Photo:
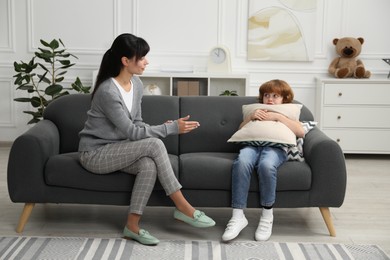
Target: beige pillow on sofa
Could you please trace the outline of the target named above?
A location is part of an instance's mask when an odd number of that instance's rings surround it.
[[[266,110],[276,112],[284,115],[289,118],[293,120],[299,120],[300,112],[301,112],[302,104],[289,103],[285,104],[274,105],[270,105],[259,103],[253,103],[255,104],[244,105],[242,106],[243,114],[243,118],[244,118],[251,113],[258,109]]]
[[[250,121],[233,135],[228,141],[229,142],[255,146],[265,146],[288,147],[296,146],[296,136],[287,126],[280,122],[272,121]],[[299,120],[300,113],[302,106],[301,104],[291,104],[269,105],[258,103],[254,104],[246,105],[243,106],[243,114],[244,118],[257,109],[263,109],[283,114],[289,118],[295,120]]]

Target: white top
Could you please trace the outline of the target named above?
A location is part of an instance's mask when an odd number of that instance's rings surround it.
[[[130,91],[128,92],[123,89],[117,81],[113,78],[112,79],[113,81],[119,90],[121,94],[127,108],[129,112],[130,113],[131,113],[133,101],[134,92],[133,89],[133,85],[132,81],[130,81],[131,87]]]

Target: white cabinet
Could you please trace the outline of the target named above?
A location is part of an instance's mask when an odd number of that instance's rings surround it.
[[[319,123],[319,127],[330,137],[338,142],[344,153],[375,154],[390,154],[390,80],[384,79],[323,79],[317,79],[316,119]]]
[[[182,82],[196,82],[199,87],[199,95],[212,96],[217,96],[226,90],[232,91],[232,90],[236,91],[239,96],[245,96],[247,92],[249,83],[248,76],[244,74],[219,74],[183,73],[145,73],[140,77],[145,87],[152,84],[157,85],[161,89],[162,95],[177,95],[178,91],[178,86]]]

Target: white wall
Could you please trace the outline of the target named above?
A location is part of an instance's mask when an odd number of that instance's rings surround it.
[[[376,77],[386,77],[390,67],[380,59],[390,57],[390,37],[388,33],[390,22],[390,0],[318,0],[315,47],[315,60],[310,62],[282,62],[246,61],[246,39],[248,8],[248,1],[240,0],[114,0],[0,0],[0,141],[12,141],[29,127],[25,123],[31,118],[21,112],[27,109],[26,104],[13,101],[13,98],[26,95],[23,91],[16,91],[13,82],[13,61],[29,61],[42,38],[48,41],[60,37],[69,51],[79,57],[74,67],[68,72],[65,84],[72,83],[77,75],[85,85],[92,85],[92,71],[98,68],[102,55],[117,35],[123,32],[129,32],[145,38],[151,46],[148,71],[157,72],[163,67],[194,66],[196,71],[205,71],[210,48],[218,44],[223,44],[229,47],[232,57],[232,66],[233,72],[250,74],[250,90],[248,95],[256,95],[259,84],[274,77],[284,79],[292,85],[297,99],[303,102],[314,112],[315,106],[315,77],[326,76],[329,63],[335,56],[332,39],[346,36],[366,38],[360,57]]]

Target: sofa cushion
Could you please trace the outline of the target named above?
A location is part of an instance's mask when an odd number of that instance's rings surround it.
[[[257,146],[289,147],[296,146],[296,136],[287,126],[280,122],[270,121],[250,121],[240,129],[232,135],[228,142],[246,145]]]
[[[60,153],[76,152],[78,149],[79,141],[79,137],[78,135],[84,126],[85,122],[87,118],[87,112],[90,108],[91,104],[91,94],[73,94],[71,95],[63,96],[52,101],[47,107],[44,112],[44,119],[47,119],[53,122],[57,127],[59,132],[60,138]]]
[[[179,180],[186,190],[231,190],[231,170],[233,162],[237,155],[236,153],[188,153],[180,156],[180,175]],[[304,162],[300,162],[293,161],[289,162],[285,162],[278,170],[277,191],[296,191],[309,190],[311,186],[311,168]],[[256,173],[253,171],[250,188],[250,191],[259,191],[258,180]]]
[[[267,104],[257,103],[255,104],[243,105],[242,111],[243,115],[243,119],[250,115],[251,114],[256,110],[260,109],[261,110],[265,110],[282,114],[291,119],[296,121],[299,120],[300,113],[302,106],[301,104],[295,104],[291,103],[283,104],[269,105]]]
[[[305,162],[291,161],[287,161],[281,165],[278,169],[277,182],[277,191],[307,191],[311,189],[312,181],[312,174],[310,166]]]
[[[78,151],[79,139],[78,133],[83,129],[87,116],[87,112],[90,108],[91,104],[91,94],[73,94],[64,96],[55,100],[45,109],[44,118],[50,120],[57,126],[60,136],[60,153],[74,152]],[[173,120],[179,118],[179,98],[172,96],[144,96],[142,102],[142,115],[144,122],[153,125],[161,124],[169,120]],[[169,153],[178,155],[178,141],[179,137],[176,135],[172,135],[162,139]]]
[[[45,180],[48,185],[81,189],[87,190],[104,191],[110,191],[114,192],[118,191],[130,191],[134,183],[135,175],[128,174],[123,172],[116,172],[109,174],[94,174],[84,169],[79,162],[78,152],[61,154],[50,157],[46,165],[45,172]],[[176,178],[178,175],[178,156],[169,154],[169,158],[171,162]],[[161,184],[157,183],[155,187],[156,190],[162,190]]]
[[[163,123],[169,120],[174,120],[179,118],[179,110],[180,112],[179,103],[179,97],[175,96],[165,96],[147,95],[143,96],[142,103],[142,117],[144,122],[150,125],[158,125]],[[179,153],[179,139],[178,135],[171,135],[162,139],[162,140],[166,147],[169,154],[178,155]]]
[[[232,135],[228,142],[236,143],[240,143],[245,145],[260,146],[291,147],[296,145],[296,135],[285,125],[278,121],[255,121],[251,121],[246,124],[240,129]],[[256,103],[258,104],[243,105],[243,118],[245,118],[252,114],[256,109],[266,110],[282,114],[293,120],[298,120],[302,106],[299,104],[289,104],[271,105]]]
[[[258,102],[258,98],[253,96],[238,97],[232,96],[187,96],[185,97],[180,97],[180,117],[191,115],[190,120],[196,120],[200,122],[199,128],[187,134],[179,135],[180,154],[198,152],[226,152],[237,153],[240,147],[239,145],[226,142],[237,130],[242,120],[242,106]],[[313,121],[313,116],[307,107],[303,106],[301,110],[300,121]]]
[[[230,152],[235,153],[239,151],[239,146],[235,144],[226,142],[238,128],[238,127],[242,121],[242,105],[255,103],[258,98],[255,97],[213,96],[188,96],[180,98],[180,117],[190,115],[190,120],[196,120],[200,122],[200,127],[190,133],[179,136],[180,140],[180,154],[198,152]]]
[[[180,173],[179,180],[182,185],[186,189],[217,190],[231,190],[231,169],[233,160],[237,157],[237,153],[219,153],[201,152],[199,153],[188,153],[180,156]]]
[[[288,151],[287,149],[287,154],[288,160],[291,160],[304,161],[304,152],[303,150],[304,138],[297,138],[297,145],[293,147],[289,147]],[[302,122],[302,124],[304,131],[305,135],[318,124],[314,121],[309,121],[307,122]]]

